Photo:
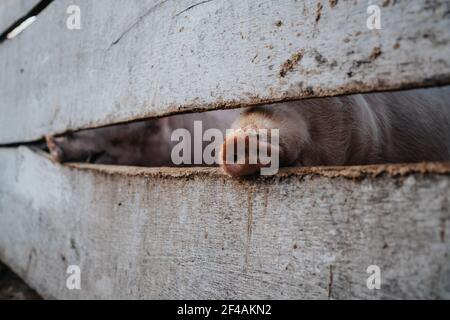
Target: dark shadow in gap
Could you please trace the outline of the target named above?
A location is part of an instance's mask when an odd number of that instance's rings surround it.
[[[21,279],[6,266],[0,262],[0,300],[42,300],[42,298]]]

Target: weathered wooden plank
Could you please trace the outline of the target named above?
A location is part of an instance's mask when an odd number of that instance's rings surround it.
[[[40,0],[2,0],[0,3],[0,34],[5,31],[18,20],[28,13],[34,6],[40,2]]]
[[[450,164],[405,166],[400,165],[372,167],[285,170],[275,177],[232,180],[213,168],[159,169],[82,165],[63,166],[55,164],[24,147],[20,149],[0,149],[0,257],[45,298],[235,298],[333,298],[450,298],[450,210]],[[68,265],[79,265],[81,269],[81,290],[71,291],[65,288]],[[368,265],[378,265],[381,270],[381,290],[369,290],[366,286]]]
[[[13,41],[4,42],[0,51],[1,76],[0,80],[1,144],[36,139],[49,134],[183,111],[233,107],[266,102],[379,90],[383,90],[450,83],[450,19],[448,1],[377,1],[381,10],[381,30],[369,30],[366,25],[368,1],[240,1],[175,1],[63,0],[53,2],[40,16],[31,29]],[[81,30],[66,29],[67,7],[73,3],[81,8]]]

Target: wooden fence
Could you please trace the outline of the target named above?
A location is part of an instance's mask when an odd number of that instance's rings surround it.
[[[17,37],[0,42],[0,257],[45,298],[278,298],[344,299],[351,298],[450,298],[450,163],[329,168],[287,168],[275,176],[232,180],[214,168],[140,168],[78,164],[62,165],[52,163],[44,153],[24,144],[49,134],[183,112],[248,106],[262,103],[364,92],[436,86],[450,84],[450,4],[446,1],[370,1],[380,9],[381,30],[367,28],[369,1],[279,1],[61,0],[52,2],[37,15],[37,20]],[[0,3],[0,33],[25,16],[38,1],[6,1]],[[69,290],[66,285],[70,264],[81,268],[81,290]],[[367,267],[374,265],[381,269],[381,289],[369,289]],[[80,7],[80,29],[67,28],[71,4]]]

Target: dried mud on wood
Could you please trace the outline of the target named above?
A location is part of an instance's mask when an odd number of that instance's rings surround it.
[[[385,175],[392,178],[403,177],[416,173],[423,174],[437,174],[450,175],[450,162],[441,162],[437,163],[423,162],[424,163],[402,164],[393,164],[335,167],[331,166],[325,167],[299,167],[281,168],[277,175],[264,177],[260,176],[239,178],[248,180],[257,179],[264,180],[277,179],[289,177],[320,176],[331,178],[336,178],[341,177],[351,179],[355,179],[374,178]],[[155,176],[167,178],[188,178],[198,176],[225,176],[232,179],[228,176],[218,167],[191,167],[181,168],[163,167],[151,168],[105,165],[72,163],[62,164],[72,169],[83,170],[88,170],[107,175],[142,176]]]

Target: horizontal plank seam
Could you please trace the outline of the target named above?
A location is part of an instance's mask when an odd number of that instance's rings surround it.
[[[64,167],[75,170],[80,170],[93,171],[107,175],[138,176],[174,178],[188,178],[204,176],[221,177],[238,180],[270,181],[272,179],[281,179],[293,177],[301,178],[317,176],[329,178],[343,178],[360,181],[369,178],[376,178],[386,176],[393,178],[402,178],[414,174],[445,175],[450,175],[450,161],[443,162],[396,163],[388,164],[379,164],[344,166],[324,166],[302,167],[286,167],[279,170],[278,174],[271,176],[251,176],[247,177],[233,178],[224,173],[218,166],[178,167],[147,167],[82,163],[70,162],[62,164],[58,163],[54,163],[54,165]],[[19,146],[15,147],[0,147],[0,149],[9,149],[26,148],[49,161],[52,162],[50,155],[41,149],[34,146]]]
[[[3,32],[0,35],[0,44],[7,40],[7,35],[12,31],[15,29],[22,23],[29,18],[35,16],[37,16],[55,0],[43,0],[39,2],[30,10],[30,11],[18,19],[9,27]]]

